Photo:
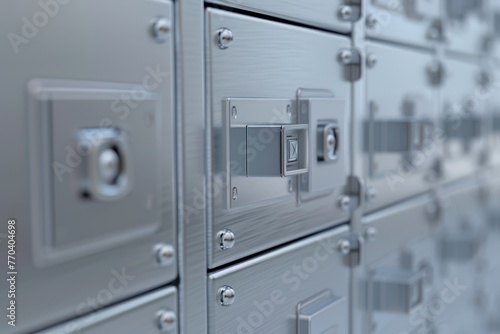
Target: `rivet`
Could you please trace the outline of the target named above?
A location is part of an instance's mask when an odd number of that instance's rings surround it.
[[[369,53],[366,59],[366,63],[368,68],[372,68],[376,65],[378,61],[378,57],[373,53]]]
[[[162,265],[163,266],[171,265],[174,261],[175,257],[175,249],[171,245],[165,244],[159,244],[155,246],[156,257],[158,264]]]
[[[228,29],[226,28],[222,28],[217,31],[217,37],[218,45],[220,49],[227,49],[232,43],[234,39],[233,33]]]
[[[339,251],[342,255],[346,255],[350,253],[351,247],[350,241],[346,239],[340,239],[337,244],[337,247]]]
[[[164,17],[157,17],[153,23],[152,28],[152,32],[153,36],[159,44],[165,42],[168,37],[169,31],[170,33],[171,24],[170,20]]]
[[[366,189],[365,196],[365,200],[367,203],[371,202],[375,199],[377,195],[377,191],[376,188],[370,187]]]
[[[352,16],[352,10],[351,6],[345,5],[343,5],[339,7],[339,17],[343,20],[350,20]]]
[[[158,326],[160,330],[165,331],[173,331],[176,327],[176,323],[177,319],[176,314],[174,311],[170,310],[163,310],[159,311],[157,316],[158,320]]]
[[[352,51],[347,49],[343,49],[345,50],[341,50],[339,54],[339,58],[342,64],[347,65],[351,63],[352,57]]]
[[[375,238],[378,232],[377,228],[372,226],[367,228],[364,235],[366,240],[369,241],[373,241]]]
[[[377,25],[378,21],[373,14],[369,14],[366,19],[366,26],[371,29],[372,29]]]
[[[350,205],[350,197],[345,195],[341,195],[338,200],[338,204],[339,206],[342,210],[346,210],[349,209]]]
[[[233,288],[229,286],[222,286],[218,291],[218,297],[219,301],[222,306],[228,306],[234,303],[235,297],[235,292]]]
[[[227,229],[222,229],[222,230],[218,232],[218,236],[219,244],[220,248],[223,250],[231,249],[234,245],[235,241],[235,236],[233,232],[231,230]]]

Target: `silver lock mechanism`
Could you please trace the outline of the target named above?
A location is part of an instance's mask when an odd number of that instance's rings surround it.
[[[339,148],[339,128],[335,121],[328,123],[323,123],[318,126],[318,161],[332,162],[336,160],[338,156]]]
[[[371,303],[374,310],[384,312],[408,313],[421,304],[423,300],[423,294],[424,276],[422,271],[413,271],[409,269],[395,267],[393,268],[379,268],[373,272],[368,291],[371,291]]]
[[[341,138],[344,127],[345,101],[334,97],[332,93],[326,90],[312,90],[298,89],[296,99],[242,98],[228,98],[223,101],[225,108],[225,125],[223,133],[224,142],[222,154],[226,157],[225,170],[229,177],[226,187],[228,209],[271,198],[291,196],[294,190],[300,191],[303,200],[312,193],[325,195],[332,192],[335,187],[345,183],[345,160],[342,155],[344,142]],[[267,188],[266,197],[262,196],[261,188]]]
[[[85,198],[103,201],[115,200],[126,196],[132,188],[132,165],[126,139],[124,133],[118,129],[114,128],[90,128],[78,130],[77,138],[79,150],[84,153],[80,169],[80,187],[81,195]]]

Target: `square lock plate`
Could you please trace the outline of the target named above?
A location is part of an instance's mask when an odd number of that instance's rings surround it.
[[[162,118],[159,97],[147,91],[133,91],[141,96],[141,100],[130,101],[135,107],[112,123],[110,119],[115,106],[126,103],[124,96],[129,96],[135,87],[117,84],[98,84],[79,82],[36,80],[30,83],[31,91],[37,92],[38,117],[40,117],[40,141],[37,149],[42,153],[44,180],[43,188],[46,195],[44,199],[45,215],[44,223],[45,235],[42,242],[45,246],[39,261],[41,265],[69,260],[113,247],[158,231],[161,225],[161,167],[158,153],[161,143]]]

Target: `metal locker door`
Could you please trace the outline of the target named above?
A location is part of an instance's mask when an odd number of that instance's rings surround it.
[[[279,17],[284,19],[307,24],[318,27],[341,32],[347,32],[351,31],[352,22],[357,21],[361,16],[361,0],[310,0],[306,1],[300,0],[277,0],[273,1],[261,0],[209,0],[208,2],[252,11],[263,14]]]
[[[429,304],[428,308],[433,311],[436,328],[440,333],[455,333],[477,331],[480,326],[480,289],[480,278],[484,272],[484,255],[487,232],[486,217],[483,212],[482,193],[474,177],[453,183],[444,187],[442,194],[443,212],[442,219],[435,234],[435,238],[437,242],[437,258],[440,264],[439,269],[439,275],[436,281],[436,291],[433,304]]]
[[[43,331],[37,332],[39,334],[68,334],[72,333],[91,334],[126,333],[134,333],[155,334],[159,333],[172,334],[178,334],[178,306],[177,289],[174,287],[167,287],[132,300],[91,314]]]
[[[347,333],[349,269],[345,262],[347,256],[342,254],[339,248],[341,241],[345,242],[348,237],[348,227],[342,226],[326,232],[313,236],[272,252],[233,266],[209,274],[208,290],[209,294],[209,333],[243,333],[247,334],[268,333],[285,334],[296,333],[300,334]]]
[[[363,320],[363,333],[389,333],[422,332],[430,328],[426,318],[416,312],[422,308],[428,302],[434,287],[432,276],[438,269],[435,262],[434,241],[432,237],[434,227],[427,210],[430,204],[428,195],[424,195],[363,217],[363,226],[366,235],[370,235],[366,242],[362,251],[363,266],[357,278],[358,284],[361,288],[361,308],[353,316]]]
[[[484,75],[477,63],[456,60],[448,57],[445,63],[445,77],[443,85],[440,112],[440,126],[442,130],[442,175],[445,182],[453,181],[474,173],[480,166],[484,166],[488,160],[485,150],[485,121],[486,117],[485,104],[494,93],[484,80]]]
[[[208,200],[211,206],[209,218],[209,268],[215,267],[279,244],[346,221],[348,216],[348,198],[342,195],[349,168],[349,156],[350,82],[345,75],[352,75],[351,65],[345,67],[339,58],[339,54],[351,55],[354,63],[360,55],[349,49],[349,40],[342,36],[264,20],[214,9],[207,9],[207,91],[209,95],[209,134],[207,138],[210,144]]]
[[[438,42],[442,40],[442,28],[440,23],[441,3],[439,0],[418,0],[414,1],[400,0],[396,1],[382,0],[368,0],[366,10],[367,14],[366,19],[366,34],[369,38],[392,41],[398,43],[414,45],[422,47],[432,47]]]
[[[359,134],[363,152],[363,171],[368,191],[375,192],[377,196],[367,197],[366,211],[371,211],[428,190],[435,179],[433,167],[440,139],[436,131],[437,117],[437,90],[433,81],[438,74],[433,71],[439,71],[439,63],[434,61],[430,53],[404,49],[373,42],[368,42],[366,48],[367,59],[373,58],[378,60],[367,67],[366,74],[366,112]]]
[[[4,177],[4,187],[13,190],[1,202],[1,212],[15,221],[17,244],[16,265],[8,270],[4,261],[0,265],[2,272],[18,272],[16,279],[18,290],[16,294],[18,325],[12,328],[2,321],[0,333],[22,333],[91,312],[104,306],[170,282],[177,277],[176,240],[174,101],[173,89],[174,71],[173,4],[167,0],[58,1],[12,3],[0,13],[0,30],[10,32],[0,48],[2,78],[0,95],[3,105],[0,122],[5,125],[4,134],[8,139],[0,143],[3,159],[1,172]],[[5,291],[7,281],[1,280],[0,290]],[[7,224],[3,224],[0,233],[6,233]]]

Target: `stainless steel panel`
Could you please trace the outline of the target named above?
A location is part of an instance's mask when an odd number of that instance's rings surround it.
[[[370,211],[431,189],[432,183],[432,166],[438,151],[439,133],[435,131],[437,123],[437,91],[433,88],[428,68],[434,63],[431,54],[389,46],[369,41],[366,45],[366,53],[377,57],[377,64],[366,69],[366,104],[362,130],[363,142],[363,174],[368,188],[373,188],[377,193],[366,205],[365,210]],[[405,150],[402,145],[409,146]]]
[[[177,289],[174,287],[169,287],[137,298],[132,300],[91,314],[43,331],[36,333],[43,334],[66,334],[71,333],[94,334],[121,333],[139,333],[150,334],[157,333],[174,334],[178,333],[178,306]],[[160,330],[160,316],[164,312],[169,312],[168,325],[163,325],[166,330]]]
[[[338,250],[337,242],[348,235],[348,227],[339,227],[333,230],[303,240],[270,253],[210,274],[208,283],[209,299],[209,333],[265,333],[288,334],[297,332],[297,310],[303,310],[302,306],[321,293],[332,294],[343,301],[332,310],[333,315],[328,326],[331,332],[347,334],[347,303],[349,268],[344,264],[343,256]],[[219,289],[224,286],[231,287],[234,291],[234,300],[229,306],[223,306],[218,295]],[[327,298],[323,306],[330,303]]]
[[[435,46],[436,42],[440,40],[442,31],[438,21],[440,17],[441,9],[441,0],[418,0],[414,1],[398,0],[394,1],[366,0],[366,35],[370,38],[375,39],[384,40],[430,48]]]
[[[361,308],[365,310],[356,316],[362,317],[364,324],[363,332],[381,333],[424,332],[430,328],[425,314],[419,313],[431,299],[434,283],[434,277],[439,267],[435,260],[435,244],[432,234],[435,229],[434,223],[429,218],[427,210],[430,203],[427,194],[367,216],[363,218],[363,226],[364,230],[374,229],[378,231],[375,237],[367,240],[363,253],[365,261],[365,270],[359,277],[362,294]],[[395,308],[396,304],[400,306]]]
[[[256,0],[249,0],[245,1],[237,0],[209,0],[208,2],[216,4],[227,5],[233,7],[252,11],[263,14],[274,16],[323,28],[343,32],[347,32],[351,30],[351,22],[341,19],[340,12],[342,5],[351,5],[351,6],[353,17],[359,14],[358,6],[352,6],[359,1],[331,0],[311,0],[306,2],[299,0],[280,0],[276,1]]]
[[[286,115],[286,104],[281,103],[282,99],[296,101],[298,88],[312,88],[331,91],[335,98],[345,99],[343,120],[342,149],[338,159],[331,164],[332,172],[338,170],[336,166],[343,165],[342,171],[348,171],[349,133],[350,83],[344,80],[344,69],[338,60],[339,49],[349,47],[349,40],[343,37],[303,28],[286,25],[213,9],[207,9],[207,34],[208,79],[210,132],[208,137],[211,149],[209,167],[212,177],[208,192],[212,210],[209,216],[211,223],[209,229],[209,264],[212,268],[328,226],[332,226],[346,220],[349,214],[335,205],[347,178],[339,173],[332,182],[332,190],[323,195],[307,201],[298,198],[297,175],[278,178],[260,177],[238,177],[239,186],[228,185],[228,177],[232,170],[226,156],[230,151],[224,139],[225,119],[230,110],[226,108],[226,99],[270,99],[276,101],[274,108],[266,107],[267,123],[260,120],[259,124],[287,124],[283,121],[276,121],[276,113]],[[235,235],[234,248],[221,250],[218,231],[229,228]],[[232,31],[233,43],[227,48],[222,50],[214,39],[222,27]],[[225,201],[259,197],[267,200],[228,210]],[[309,134],[314,133],[310,123]],[[297,103],[290,106],[294,111]],[[251,114],[255,118],[261,113]],[[292,123],[297,123],[297,119],[292,119]]]
[[[446,77],[444,81],[440,111],[441,127],[443,131],[442,157],[443,161],[442,170],[444,182],[458,179],[470,175],[478,168],[486,163],[485,155],[484,120],[486,120],[485,104],[493,92],[489,89],[482,86],[481,79],[481,70],[477,63],[473,63],[447,58],[446,63]]]
[[[5,39],[0,50],[2,61],[2,77],[0,95],[3,104],[1,116],[2,132],[10,139],[2,141],[0,149],[4,158],[1,169],[2,175],[9,175],[1,184],[13,192],[2,198],[0,211],[17,222],[17,284],[18,322],[16,327],[7,326],[6,322],[0,323],[0,333],[25,333],[73,317],[78,317],[109,304],[165,284],[177,277],[176,254],[170,266],[159,266],[154,249],[156,244],[170,244],[175,250],[176,244],[175,166],[174,107],[173,89],[174,69],[173,57],[174,47],[172,24],[163,43],[158,43],[150,33],[152,21],[160,15],[173,22],[173,10],[171,1],[91,1],[57,1],[57,15],[51,16],[35,1],[11,4],[7,10],[0,13],[0,30],[22,36],[25,23],[20,18],[40,20],[26,43],[15,45]],[[51,157],[34,158],[44,153],[30,144],[29,138],[41,124],[31,122],[28,84],[33,79],[95,82],[127,85],[128,94],[147,90],[161,101],[161,182],[161,197],[157,200],[162,212],[155,231],[149,231],[140,237],[134,234],[128,242],[123,242],[121,231],[116,236],[110,228],[101,236],[109,239],[98,252],[91,251],[70,261],[52,263],[40,268],[35,259],[45,247],[40,241],[48,230],[43,230],[41,202],[53,195],[42,193],[42,183],[51,179],[36,176],[39,170],[51,167]],[[124,102],[138,102],[143,96],[120,97],[116,102],[119,109],[113,110],[114,95],[110,103],[100,104],[101,116],[97,117],[101,127],[120,123],[128,111],[131,120],[135,111],[142,113],[138,103],[129,105]],[[115,210],[112,225],[121,229],[119,222],[127,219],[127,211]],[[99,234],[89,230],[99,228],[89,222],[86,238]],[[77,171],[64,158],[62,162],[73,172],[64,175],[70,176]],[[134,218],[133,230],[145,222]],[[64,131],[64,121],[56,123],[58,131]],[[0,290],[6,291],[6,280],[1,280]],[[6,262],[2,261],[1,270],[7,272]],[[50,21],[45,25],[41,21],[45,16]],[[137,91],[130,91],[130,87],[137,87]],[[132,225],[128,220],[126,230]],[[68,236],[67,242],[76,236]],[[94,301],[88,304],[87,297]],[[93,89],[100,89],[97,83]],[[120,14],[115,16],[118,7]]]

